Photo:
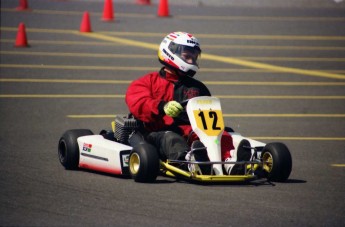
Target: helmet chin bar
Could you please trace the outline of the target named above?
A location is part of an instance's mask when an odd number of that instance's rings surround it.
[[[190,77],[194,77],[194,76],[196,73],[197,72],[193,70],[189,70],[189,71],[185,73],[186,75]]]
[[[193,76],[197,73],[193,70],[190,70],[186,72],[183,71],[179,69],[173,68],[173,70],[170,66],[169,69],[172,69],[175,73],[177,75],[181,77],[187,76],[191,77],[195,77]]]
[[[164,65],[167,68],[175,73],[176,75],[181,76],[185,76],[194,77],[194,76],[196,73],[196,71],[192,70],[187,70],[189,71],[185,72],[177,68],[173,67],[160,59],[158,59],[160,63]]]

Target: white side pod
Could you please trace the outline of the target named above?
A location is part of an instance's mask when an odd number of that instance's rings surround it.
[[[128,167],[129,155],[133,147],[105,139],[102,135],[91,135],[89,136],[82,136],[77,139],[80,153],[79,166],[81,168],[89,169],[118,175],[129,174]]]

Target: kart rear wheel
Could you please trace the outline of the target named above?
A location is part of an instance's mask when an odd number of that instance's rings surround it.
[[[290,152],[286,145],[282,143],[268,143],[264,148],[261,155],[261,158],[263,162],[263,169],[268,180],[278,182],[283,182],[287,180],[291,172],[292,168],[292,160]]]
[[[133,148],[131,152],[129,159],[129,167],[130,173],[133,179],[137,182],[149,183],[154,182],[158,175],[159,171],[159,158],[158,153],[155,147],[149,144],[140,144]]]
[[[89,135],[93,135],[93,131],[86,129],[76,129],[72,130],[69,130],[64,133],[60,139],[58,145],[58,155],[60,163],[65,167],[65,169],[71,170],[78,169],[79,161],[79,147],[77,142],[77,138],[83,136]]]

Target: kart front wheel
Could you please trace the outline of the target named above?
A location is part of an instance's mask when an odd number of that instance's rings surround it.
[[[155,147],[149,144],[140,144],[133,148],[131,152],[129,159],[129,167],[130,173],[132,177],[136,182],[140,182],[147,183],[154,182],[158,175],[159,171],[159,158],[158,153]]]
[[[263,169],[268,180],[273,181],[279,182],[283,182],[287,180],[291,172],[292,168],[292,160],[290,152],[286,145],[282,143],[268,143],[264,148],[261,155],[262,160],[263,164]]]
[[[83,136],[89,135],[93,135],[92,131],[87,129],[75,129],[73,130],[69,130],[64,133],[60,139],[58,145],[58,155],[60,163],[66,168],[64,169],[74,170],[72,169],[77,169],[79,164],[79,147],[77,142],[77,138]]]

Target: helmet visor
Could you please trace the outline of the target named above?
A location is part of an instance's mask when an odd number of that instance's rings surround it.
[[[178,44],[171,42],[169,46],[169,50],[181,59],[188,64],[190,64],[198,66],[198,57],[199,57],[201,53],[201,49],[197,46],[192,47],[184,45]]]

